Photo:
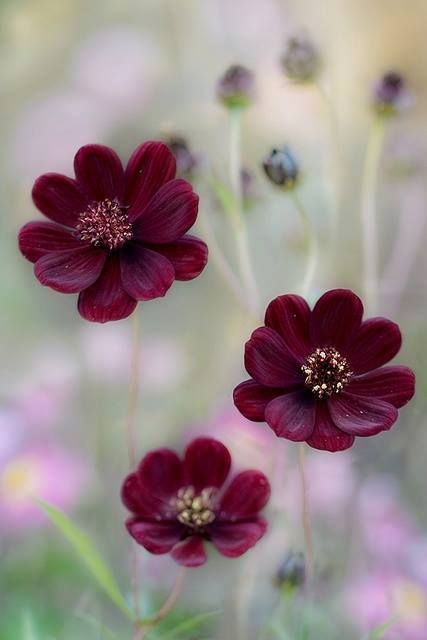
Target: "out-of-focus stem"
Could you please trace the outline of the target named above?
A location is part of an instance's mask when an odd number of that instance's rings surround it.
[[[300,290],[302,296],[306,296],[310,291],[313,284],[314,278],[318,264],[319,256],[319,250],[317,236],[313,225],[304,207],[301,202],[295,188],[290,193],[291,197],[303,223],[305,236],[308,247],[308,257],[307,264],[302,284]]]
[[[314,557],[310,514],[309,493],[309,489],[306,475],[305,464],[305,443],[300,443],[298,447],[298,455],[302,492],[302,517],[306,558],[306,565],[307,581],[309,581],[312,575]]]
[[[235,234],[240,275],[245,289],[245,293],[248,299],[248,305],[253,313],[257,316],[258,306],[258,291],[250,256],[247,232],[246,226],[243,217],[241,171],[241,110],[237,108],[229,109],[230,119],[230,144],[229,148],[230,180],[234,198],[233,214],[232,221]]]
[[[143,640],[147,632],[154,626],[160,622],[171,612],[175,605],[181,594],[186,574],[186,570],[185,567],[181,567],[178,573],[173,586],[165,602],[159,610],[150,618],[141,622],[140,626],[134,636],[134,640]]]
[[[375,201],[378,172],[385,134],[385,119],[377,116],[373,122],[367,145],[362,182],[361,207],[361,219],[363,254],[363,282],[366,307],[368,312],[375,312],[378,301],[379,290],[378,267],[378,238]]]

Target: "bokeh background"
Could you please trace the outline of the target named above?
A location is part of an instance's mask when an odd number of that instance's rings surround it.
[[[215,612],[207,625],[167,637],[222,640],[264,638],[335,640],[360,640],[378,624],[395,621],[384,637],[394,640],[427,639],[426,342],[427,80],[425,75],[427,10],[424,0],[261,0],[33,0],[0,2],[0,205],[1,282],[0,457],[0,640],[93,640],[107,636],[92,617],[113,629],[116,638],[131,638],[129,625],[97,589],[71,549],[31,501],[34,494],[65,510],[95,540],[126,594],[130,594],[130,544],[123,526],[125,515],[118,492],[127,467],[123,425],[126,410],[131,344],[130,321],[92,326],[77,315],[75,296],[62,296],[39,286],[17,248],[16,235],[20,226],[37,215],[29,197],[34,178],[46,171],[71,173],[73,155],[82,143],[99,142],[113,146],[125,160],[140,141],[183,134],[200,160],[193,181],[201,196],[199,234],[204,235],[203,217],[207,217],[230,261],[235,262],[232,229],[211,188],[212,176],[228,185],[228,118],[215,96],[215,81],[230,63],[243,63],[256,73],[257,97],[244,116],[243,161],[253,177],[251,203],[245,212],[252,254],[263,305],[276,295],[298,289],[306,259],[301,225],[291,199],[274,189],[261,173],[261,160],[273,146],[289,143],[305,175],[299,193],[316,227],[324,251],[311,299],[332,286],[348,286],[361,293],[360,189],[363,161],[372,120],[370,92],[373,84],[384,72],[395,68],[404,75],[414,99],[411,108],[388,123],[379,176],[377,204],[380,227],[381,295],[377,311],[399,322],[406,338],[399,359],[417,372],[417,395],[390,433],[359,442],[346,454],[307,453],[315,543],[317,585],[310,606],[298,592],[284,593],[275,584],[275,575],[289,551],[303,549],[300,516],[300,486],[294,446],[276,440],[265,426],[246,423],[232,408],[231,391],[242,378],[243,344],[255,324],[229,292],[211,262],[199,279],[186,285],[177,283],[165,299],[140,305],[142,375],[137,417],[137,442],[140,455],[153,446],[181,446],[195,433],[212,433],[231,447],[237,468],[256,466],[268,472],[274,483],[270,534],[246,557],[230,562],[213,554],[207,566],[191,572],[172,624],[200,612]],[[317,85],[297,86],[286,80],[278,63],[287,36],[304,28],[320,51],[323,63]],[[168,557],[153,557],[141,549],[138,555],[145,611],[152,612],[173,583],[177,568]],[[334,126],[339,134],[340,221],[331,272],[327,218],[333,187],[330,173]],[[162,638],[168,625],[148,637]]]

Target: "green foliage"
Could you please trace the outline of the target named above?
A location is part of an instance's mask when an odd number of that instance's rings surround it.
[[[185,640],[189,640],[193,637],[192,633],[196,631],[200,634],[200,628],[213,618],[219,614],[219,611],[212,611],[199,614],[189,617],[187,616],[174,624],[165,628],[161,625],[152,629],[152,631],[147,634],[147,640],[179,640],[179,638],[185,638]]]
[[[394,618],[380,625],[373,630],[371,632],[369,636],[368,640],[381,640],[389,629],[396,623],[396,619]]]
[[[133,619],[132,613],[126,601],[122,595],[114,578],[110,570],[89,537],[82,531],[62,512],[45,502],[38,500],[38,503],[52,522],[70,543],[81,560],[93,577],[98,585],[108,596],[111,600],[126,617]]]

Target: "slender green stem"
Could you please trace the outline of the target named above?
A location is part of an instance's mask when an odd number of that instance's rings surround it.
[[[372,125],[367,145],[362,182],[361,209],[362,242],[363,246],[363,281],[366,307],[369,312],[375,312],[378,301],[379,292],[378,269],[378,237],[376,213],[376,191],[378,172],[385,135],[385,119],[381,117],[376,117]]]
[[[251,261],[246,227],[243,216],[243,204],[241,178],[241,110],[237,108],[229,109],[230,117],[230,145],[229,150],[230,180],[234,198],[234,204],[232,220],[236,241],[239,269],[242,281],[248,301],[248,305],[253,313],[257,315],[258,305],[258,294],[256,282]]]
[[[139,626],[134,635],[134,640],[142,640],[151,629],[165,618],[172,610],[181,595],[187,571],[185,567],[181,567],[177,575],[176,579],[168,596],[165,602],[157,612],[151,617],[140,622]]]
[[[308,247],[308,260],[303,280],[300,289],[301,295],[306,296],[310,291],[315,277],[319,259],[319,249],[317,235],[309,216],[300,200],[296,190],[295,189],[289,192],[296,208],[299,214],[304,227],[305,236]]]

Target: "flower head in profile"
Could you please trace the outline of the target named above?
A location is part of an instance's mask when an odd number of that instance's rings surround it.
[[[337,289],[326,292],[311,311],[304,298],[296,295],[284,295],[273,300],[267,308],[264,326],[255,330],[245,347],[245,365],[251,379],[240,384],[234,391],[234,403],[246,418],[255,421],[265,421],[278,436],[294,441],[305,441],[314,448],[332,451],[344,450],[353,445],[356,436],[363,437],[375,435],[392,427],[398,416],[398,409],[407,403],[414,394],[415,376],[411,370],[402,366],[383,366],[397,354],[401,345],[401,334],[397,324],[380,316],[362,321],[363,307],[361,300],[350,290]]]
[[[176,161],[168,147],[161,142],[148,142],[138,147],[132,155],[125,169],[116,153],[104,145],[86,145],[78,151],[74,160],[75,179],[54,173],[44,174],[36,180],[32,193],[34,204],[50,220],[29,222],[20,230],[19,247],[24,256],[34,264],[34,272],[40,283],[62,293],[78,293],[78,311],[87,320],[98,322],[123,319],[131,314],[139,301],[146,301],[164,295],[175,280],[190,280],[198,276],[206,265],[208,252],[204,242],[186,233],[196,221],[198,210],[198,198],[189,183],[181,179],[175,179]]]
[[[205,542],[211,542],[221,554],[227,557],[239,557],[254,545],[265,534],[267,522],[259,515],[270,496],[270,484],[263,473],[253,470],[243,471],[224,487],[230,471],[231,457],[227,448],[219,441],[209,438],[198,438],[189,443],[182,461],[173,450],[159,449],[148,453],[142,460],[137,470],[125,479],[122,489],[122,501],[132,514],[126,523],[127,529],[136,542],[154,554],[170,554],[177,563],[189,567],[200,566],[206,562]]]

